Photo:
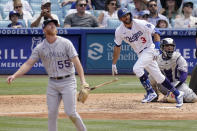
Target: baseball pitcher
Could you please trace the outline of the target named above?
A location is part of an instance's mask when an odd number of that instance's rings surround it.
[[[48,131],[57,131],[57,122],[58,110],[61,100],[63,100],[64,107],[64,111],[74,124],[78,131],[85,131],[87,130],[84,124],[79,115],[76,111],[76,89],[77,87],[75,75],[75,67],[79,75],[82,87],[83,88],[88,86],[85,79],[83,69],[79,60],[78,55],[73,45],[70,40],[64,38],[56,35],[57,31],[56,26],[58,25],[58,21],[49,19],[44,21],[43,26],[43,31],[45,35],[46,39],[45,39],[33,49],[32,53],[30,57],[20,68],[17,72],[7,78],[7,82],[10,83],[16,78],[23,75],[30,70],[35,63],[36,63],[40,58],[48,74],[49,78],[47,92],[48,119]]]

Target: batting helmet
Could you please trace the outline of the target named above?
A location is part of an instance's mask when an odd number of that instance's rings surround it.
[[[132,15],[130,11],[126,8],[120,8],[117,13],[118,15],[118,17],[119,19],[127,14],[131,14],[130,15],[132,19]]]
[[[165,38],[161,40],[160,49],[166,58],[170,59],[172,56],[175,49],[176,45],[173,39],[171,38]],[[163,47],[168,46],[170,45],[173,46],[173,50],[165,50],[165,48]]]

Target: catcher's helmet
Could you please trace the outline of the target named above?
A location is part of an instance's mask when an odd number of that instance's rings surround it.
[[[162,52],[164,57],[167,57],[165,58],[170,59],[172,57],[173,53],[175,50],[176,45],[173,39],[171,38],[165,38],[161,40],[160,49]],[[165,46],[173,46],[173,50],[166,49]]]
[[[132,20],[132,15],[130,11],[126,8],[120,8],[117,13],[118,15],[118,17],[119,19],[127,14],[130,14]]]

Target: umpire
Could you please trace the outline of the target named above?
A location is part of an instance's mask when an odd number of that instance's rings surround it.
[[[197,65],[196,65],[193,70],[191,76],[190,83],[189,81],[189,86],[197,95],[197,79],[196,81],[197,75]],[[196,30],[196,48],[195,55],[197,59],[197,28]]]

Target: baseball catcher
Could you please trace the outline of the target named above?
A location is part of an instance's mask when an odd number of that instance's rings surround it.
[[[197,97],[193,90],[189,88],[187,84],[185,82],[187,78],[188,70],[188,66],[186,60],[182,57],[180,53],[175,51],[175,47],[176,47],[174,40],[171,38],[166,38],[161,40],[160,50],[162,51],[162,54],[160,54],[157,60],[157,62],[161,71],[170,81],[173,86],[180,91],[184,92],[184,96],[183,98],[184,102],[195,102],[197,101]],[[170,93],[168,89],[164,88],[161,84],[157,84],[155,80],[154,80],[152,76],[150,76],[151,85],[155,88],[153,89],[159,90],[164,96],[163,102],[176,102],[175,97],[172,93]]]

